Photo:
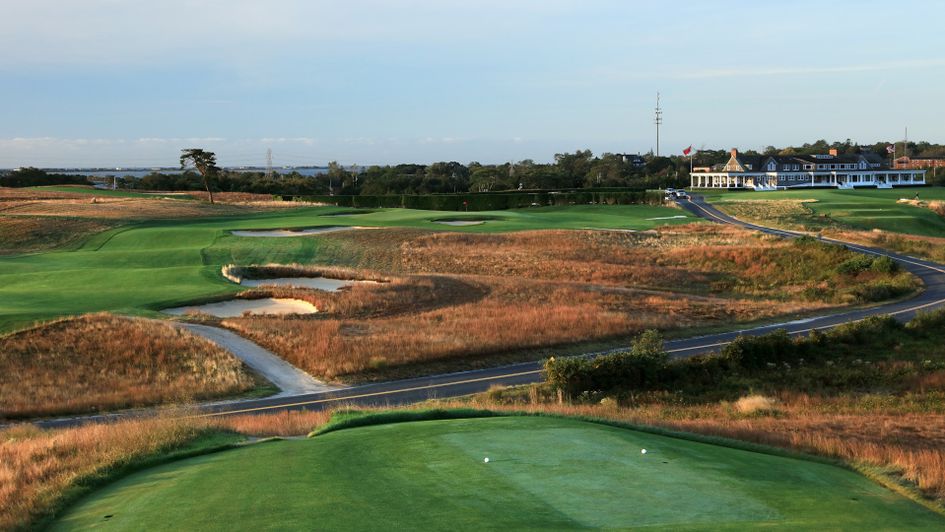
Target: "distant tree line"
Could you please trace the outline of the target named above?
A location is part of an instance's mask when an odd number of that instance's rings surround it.
[[[41,169],[30,167],[13,170],[5,174],[0,174],[0,186],[7,187],[19,187],[42,186],[73,184],[86,185],[91,184],[86,176],[65,174],[49,173]]]
[[[553,162],[539,163],[529,159],[501,164],[461,163],[455,161],[426,164],[408,164],[347,168],[336,162],[330,163],[327,173],[312,177],[295,172],[277,173],[267,178],[264,172],[231,171],[214,167],[205,176],[195,169],[173,174],[153,173],[139,179],[126,177],[118,180],[119,187],[152,190],[203,190],[243,192],[283,195],[380,195],[487,192],[518,190],[589,189],[614,188],[650,189],[688,186],[690,159],[682,154],[657,157],[651,153],[643,156],[641,163],[620,154],[606,153],[595,156],[589,149],[572,152],[555,154]],[[864,147],[848,140],[830,143],[824,140],[780,148],[769,146],[762,151],[744,150],[745,155],[787,155],[820,154],[836,148],[840,154],[867,152],[887,157],[886,146],[896,144],[898,154],[906,153],[915,157],[945,157],[945,145],[926,142],[879,142]],[[31,167],[0,176],[0,186],[28,186],[60,184],[88,184],[84,176],[49,174]],[[725,163],[729,157],[729,149],[703,149],[694,152],[692,166],[702,167]]]
[[[330,163],[327,173],[312,177],[293,172],[276,174],[269,178],[262,172],[217,170],[210,177],[210,186],[217,191],[265,193],[288,195],[376,195],[487,192],[523,190],[602,188],[662,188],[688,185],[688,160],[677,157],[646,157],[644,165],[637,165],[620,155],[607,153],[595,157],[590,150],[556,155],[553,163],[537,163],[532,160],[486,165],[476,162],[464,164],[455,161],[426,164],[404,164],[366,167],[358,169],[346,168],[336,162]],[[156,190],[200,190],[205,188],[202,174],[190,170],[179,174],[152,173],[140,179],[122,179],[119,184],[128,188]]]

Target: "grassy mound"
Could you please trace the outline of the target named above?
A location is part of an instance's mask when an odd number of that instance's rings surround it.
[[[189,332],[159,322],[125,318],[101,313],[65,319],[0,337],[0,420],[38,416],[86,413],[194,399],[216,398],[245,392],[255,387],[254,377],[236,357],[218,346]]]
[[[103,526],[116,529],[196,529],[207,530],[276,528],[295,529],[471,529],[492,528],[569,529],[585,527],[626,528],[642,526],[672,529],[740,529],[753,526],[791,528],[942,528],[942,517],[847,470],[825,464],[741,450],[568,419],[533,417],[489,417],[366,426],[330,432],[309,440],[267,443],[190,459],[136,473],[101,490],[66,512],[53,528],[63,530]]]

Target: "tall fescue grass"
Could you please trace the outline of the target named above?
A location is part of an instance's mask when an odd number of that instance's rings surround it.
[[[224,324],[274,351],[306,371],[327,378],[358,379],[365,372],[373,374],[409,364],[456,360],[591,341],[612,341],[631,336],[643,330],[725,325],[896,295],[915,287],[909,274],[861,269],[840,272],[840,265],[859,256],[843,249],[814,242],[790,242],[758,235],[736,228],[698,224],[638,233],[590,231],[533,231],[499,234],[392,232],[355,232],[332,235],[330,240],[364,263],[385,266],[390,283],[362,285],[337,293],[267,287],[247,292],[242,297],[295,297],[313,303],[321,312],[309,317],[227,319]],[[236,267],[227,272],[240,276],[249,273],[265,276],[333,272],[322,267]],[[335,273],[349,277],[378,278],[386,276],[377,270],[342,269]]]
[[[477,276],[423,276],[417,278],[382,285],[357,287],[337,294],[314,294],[310,291],[277,290],[264,293],[284,297],[315,298],[314,305],[327,310],[313,318],[257,317],[227,319],[222,324],[269,348],[294,365],[323,378],[359,379],[362,373],[381,371],[395,366],[462,359],[595,340],[625,338],[649,328],[667,329],[757,318],[809,307],[798,305],[777,308],[763,301],[710,298],[691,299],[671,294],[602,287],[592,288],[579,284]]]
[[[114,225],[100,221],[74,218],[58,218],[23,216],[2,216],[2,203],[0,203],[0,255],[43,251],[64,246],[78,242],[88,236],[114,227]]]
[[[185,331],[157,321],[126,318],[100,313],[57,321],[0,338],[0,418],[17,418],[90,412],[228,395],[254,388],[254,380],[241,361],[215,344]]]
[[[178,218],[245,214],[265,207],[219,203],[213,204],[202,202],[173,199],[122,197],[92,197],[83,193],[82,197],[63,199],[35,199],[24,200],[11,198],[0,203],[5,215],[18,215],[95,218],[113,220],[133,220]]]
[[[945,238],[911,235],[887,232],[881,230],[863,231],[836,229],[830,229],[822,233],[826,236],[840,240],[878,247],[905,254],[925,258],[939,262],[945,262]]]

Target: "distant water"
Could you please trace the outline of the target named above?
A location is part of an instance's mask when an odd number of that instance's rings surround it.
[[[111,176],[141,178],[154,172],[172,175],[182,173],[180,169],[172,168],[146,169],[135,168],[129,169],[45,169],[51,173],[58,173],[70,175],[79,175],[93,177],[113,177]],[[328,169],[324,167],[305,167],[301,168],[274,168],[273,171],[278,174],[288,174],[294,171],[304,176],[308,176],[323,175],[327,173]],[[265,172],[265,168],[226,168],[224,170],[240,172]]]

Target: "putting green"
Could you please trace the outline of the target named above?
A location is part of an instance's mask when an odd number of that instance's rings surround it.
[[[643,527],[682,530],[760,527],[796,529],[943,529],[945,518],[850,471],[828,465],[717,446],[568,419],[531,417],[503,417],[388,424],[336,431],[308,440],[265,443],[181,461],[142,471],[101,489],[65,512],[52,528],[59,530],[98,528],[118,530],[347,529],[401,530],[626,528]]]
[[[724,209],[725,203],[731,201],[788,199],[793,200],[816,200],[806,205],[811,210],[814,217],[825,215],[856,228],[870,230],[875,229],[924,236],[945,237],[945,219],[926,208],[896,203],[899,198],[913,198],[916,193],[924,201],[945,200],[945,187],[908,187],[892,189],[864,189],[846,190],[824,189],[760,192],[700,190],[696,192],[703,195],[706,199]]]
[[[315,207],[265,212],[220,218],[199,218],[141,223],[98,234],[86,241],[79,249],[0,258],[0,333],[27,325],[35,321],[94,311],[110,311],[131,314],[148,314],[165,307],[176,306],[198,299],[237,292],[240,288],[220,276],[220,266],[229,263],[245,264],[278,263],[317,263],[319,248],[323,240],[316,236],[281,238],[242,238],[229,234],[233,229],[276,229],[347,225],[353,226],[408,227],[440,231],[493,232],[544,229],[619,228],[628,229],[648,229],[659,225],[694,222],[697,218],[667,218],[681,215],[681,210],[667,207],[633,205],[629,206],[581,206],[536,208],[475,213],[491,219],[482,225],[459,227],[446,226],[432,221],[457,214],[452,212],[387,209],[341,217],[330,214],[352,210],[329,207]]]

